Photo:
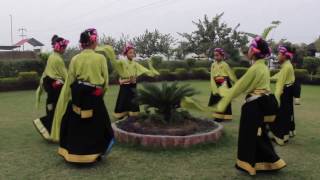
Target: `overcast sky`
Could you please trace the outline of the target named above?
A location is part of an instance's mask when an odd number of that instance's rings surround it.
[[[72,45],[78,45],[79,34],[85,29],[91,27],[96,27],[99,33],[119,37],[122,33],[127,34],[131,37],[141,34],[146,29],[158,29],[164,33],[170,33],[178,38],[177,32],[192,32],[194,28],[192,21],[203,17],[206,13],[210,18],[222,12],[226,12],[222,19],[232,27],[239,23],[241,24],[240,30],[255,33],[261,33],[265,27],[269,25],[272,20],[279,20],[283,23],[271,34],[271,38],[278,39],[285,38],[290,41],[298,43],[302,42],[309,43],[316,39],[320,34],[320,0],[206,0],[1,0],[0,13],[0,45],[10,45],[10,13],[13,17],[13,31],[14,43],[21,39],[18,35],[18,28],[22,27],[26,27],[28,37],[33,37],[46,44],[46,47],[50,47],[50,39],[53,34],[57,34],[71,40]]]

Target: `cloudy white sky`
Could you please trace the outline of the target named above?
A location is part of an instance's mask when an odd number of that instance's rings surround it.
[[[304,42],[309,43],[316,39],[320,34],[320,0],[207,0],[1,0],[0,13],[0,45],[10,45],[10,13],[13,17],[13,28],[14,42],[20,40],[17,29],[21,27],[26,27],[28,37],[33,37],[44,43],[49,47],[50,38],[54,34],[58,34],[72,41],[72,45],[77,45],[80,32],[89,27],[93,27],[97,28],[99,33],[104,33],[118,38],[122,33],[130,35],[132,37],[142,33],[146,29],[158,29],[164,33],[172,33],[175,37],[179,37],[175,32],[192,32],[194,28],[192,21],[202,17],[206,14],[211,17],[222,12],[226,12],[222,20],[234,27],[237,23],[241,23],[240,30],[255,33],[259,33],[274,20],[279,20],[283,22],[278,29],[271,33],[271,37],[275,39],[285,38],[296,43]]]

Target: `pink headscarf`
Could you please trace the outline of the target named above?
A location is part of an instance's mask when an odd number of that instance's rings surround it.
[[[282,54],[289,57],[291,59],[293,59],[293,55],[295,55],[293,53],[289,52],[287,48],[281,45],[278,47],[278,51]]]
[[[127,55],[127,54],[131,49],[135,49],[133,45],[129,43],[129,44],[126,45],[123,51],[123,55]]]
[[[214,51],[215,52],[219,53],[220,55],[225,56],[225,52],[224,49],[220,48],[215,48]]]
[[[267,57],[271,55],[271,49],[269,46],[269,51],[266,53],[262,53],[262,52],[258,47],[258,43],[263,40],[262,37],[258,36],[254,38],[251,43],[249,47],[251,51],[253,51],[255,55],[261,58],[263,58]]]

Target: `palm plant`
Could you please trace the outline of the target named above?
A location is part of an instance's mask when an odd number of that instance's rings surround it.
[[[192,96],[199,93],[188,85],[178,86],[177,82],[169,84],[167,83],[163,83],[159,86],[154,84],[144,84],[142,88],[137,91],[137,95],[136,100],[140,105],[145,105],[146,112],[150,112],[149,109],[154,109],[155,113],[159,115],[163,116],[163,120],[166,122],[171,122],[174,118],[178,111],[177,111],[180,107],[180,103],[183,98]]]

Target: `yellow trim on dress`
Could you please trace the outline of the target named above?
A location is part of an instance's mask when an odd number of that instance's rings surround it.
[[[287,140],[288,141],[290,138],[290,134],[284,135],[283,139],[278,137],[274,135],[274,133],[270,131],[269,134],[269,136],[272,140],[273,138],[276,143],[277,144],[283,146]]]
[[[255,165],[255,169],[258,171],[263,171],[274,170],[278,170],[284,168],[286,165],[285,161],[281,159],[279,159],[279,160],[273,163],[268,162],[264,162],[256,163]]]
[[[276,117],[276,115],[267,115],[269,116],[264,116],[264,122],[269,123],[271,123],[275,121]]]
[[[35,126],[35,127],[42,136],[44,139],[49,140],[50,140],[50,135],[48,131],[45,127],[40,120],[41,119],[35,119],[33,122],[33,123]]]
[[[129,116],[133,116],[134,117],[139,115],[139,112],[129,112]]]
[[[251,175],[256,175],[256,169],[253,167],[248,163],[244,161],[242,161],[238,159],[237,160],[236,162],[237,166],[238,166],[246,171]]]
[[[128,113],[130,112],[123,112],[119,113],[113,113],[113,116],[118,119],[120,119],[130,114]]]
[[[59,147],[58,150],[58,154],[64,157],[65,160],[69,162],[78,163],[91,163],[96,162],[97,158],[102,154],[95,154],[85,155],[81,155],[69,154],[68,150],[67,150],[63,148]]]
[[[81,116],[81,118],[86,119],[84,118],[89,118],[93,117],[93,111],[92,109],[88,110],[83,110],[79,107],[75,105],[72,105],[72,108],[75,113]]]
[[[232,120],[233,116],[231,115],[222,114],[218,113],[213,113],[213,117],[216,118],[226,120]]]
[[[238,159],[237,158],[237,163],[236,161],[237,166],[246,171],[251,175],[256,175],[256,171],[267,171],[278,170],[284,168],[286,165],[285,161],[284,161],[281,159],[273,163],[269,162],[262,162],[256,163],[254,167],[249,164],[248,162],[242,161]]]

